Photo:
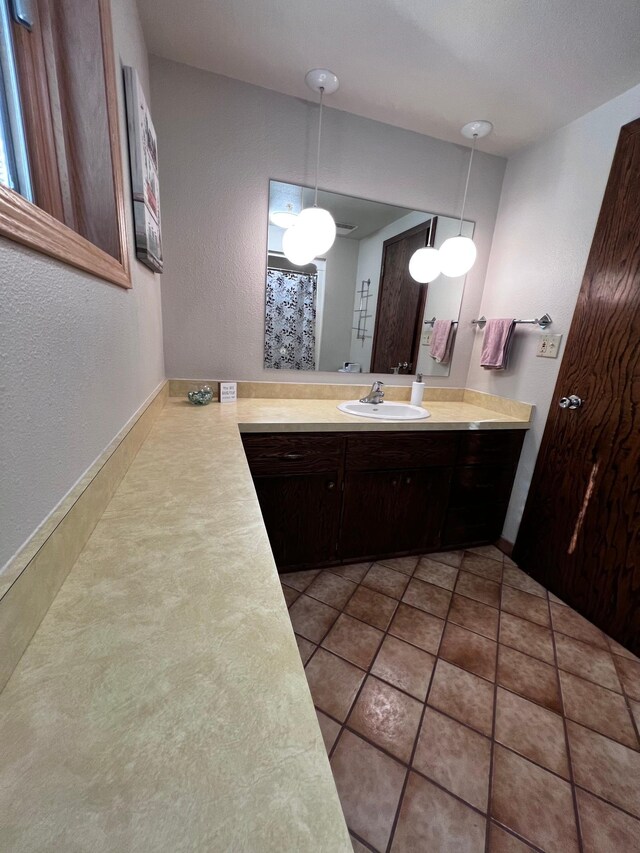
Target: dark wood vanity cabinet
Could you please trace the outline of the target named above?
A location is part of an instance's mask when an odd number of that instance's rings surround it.
[[[276,563],[282,571],[416,553],[490,542],[500,536],[525,431],[498,430],[470,432],[445,431],[322,433],[244,433],[242,438]]]
[[[333,564],[337,561],[337,550],[342,497],[337,475],[331,473],[256,477],[254,483],[276,563],[279,567],[310,567],[318,565]]]
[[[435,550],[439,547],[444,505],[441,499],[448,492],[450,473],[445,469],[415,469],[383,471],[360,471],[347,473],[345,477],[342,526],[340,540],[340,556],[344,559],[360,560],[420,551]]]
[[[436,550],[439,546],[443,518],[450,487],[451,470],[456,454],[456,435],[452,433],[394,433],[354,433],[346,437],[344,499],[339,553],[343,559],[365,559],[419,551]]]
[[[266,434],[246,434],[242,436],[243,442],[275,560],[279,568],[301,568],[338,563],[338,544],[342,499],[344,440],[341,436],[311,433],[270,433]]]
[[[501,431],[460,432],[457,462],[452,473],[452,484],[442,532],[441,544],[444,549],[495,541],[501,534],[515,476],[525,432],[521,430]]]

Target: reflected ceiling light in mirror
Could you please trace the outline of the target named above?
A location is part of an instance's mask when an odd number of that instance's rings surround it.
[[[325,94],[333,94],[339,87],[338,77],[328,69],[312,69],[305,75],[305,82],[309,88],[320,95],[319,108],[319,116],[314,197],[313,207],[303,209],[298,216],[294,226],[296,233],[290,235],[287,244],[295,247],[295,251],[300,251],[300,257],[304,248],[312,250],[312,254],[305,263],[318,256],[326,253],[334,243],[336,236],[336,224],[329,211],[318,207],[318,180],[320,161],[323,107],[323,99]],[[297,263],[287,254],[283,238],[283,250],[290,261]]]
[[[465,187],[458,235],[445,240],[440,248],[440,254],[442,273],[449,277],[458,277],[466,274],[475,263],[477,252],[476,246],[471,238],[462,235],[462,227],[472,165],[477,140],[486,136],[492,131],[493,127],[491,122],[484,120],[476,120],[465,125],[461,130],[462,135],[473,141]]]
[[[294,212],[292,203],[288,203],[285,210],[272,211],[269,216],[270,222],[276,226],[281,228],[286,229],[296,224],[298,218],[298,214]]]
[[[412,256],[409,263],[409,273],[416,282],[421,283],[429,283],[439,276],[441,272],[441,260],[439,251],[433,247],[425,247],[417,250]]]

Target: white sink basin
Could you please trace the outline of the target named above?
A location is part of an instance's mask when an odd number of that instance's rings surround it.
[[[363,403],[357,400],[353,400],[338,404],[337,408],[344,413],[374,419],[395,420],[402,421],[423,419],[429,417],[430,413],[425,408],[405,403],[388,401],[378,404]]]

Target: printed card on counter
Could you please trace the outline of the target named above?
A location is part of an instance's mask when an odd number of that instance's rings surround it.
[[[221,403],[228,402],[233,402],[237,400],[237,382],[220,382],[219,392],[219,398]]]

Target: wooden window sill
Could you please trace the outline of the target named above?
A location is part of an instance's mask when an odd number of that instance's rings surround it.
[[[131,288],[131,281],[128,256],[122,263],[43,210],[34,205],[12,190],[0,185],[0,231],[1,235],[106,280],[125,288]]]

